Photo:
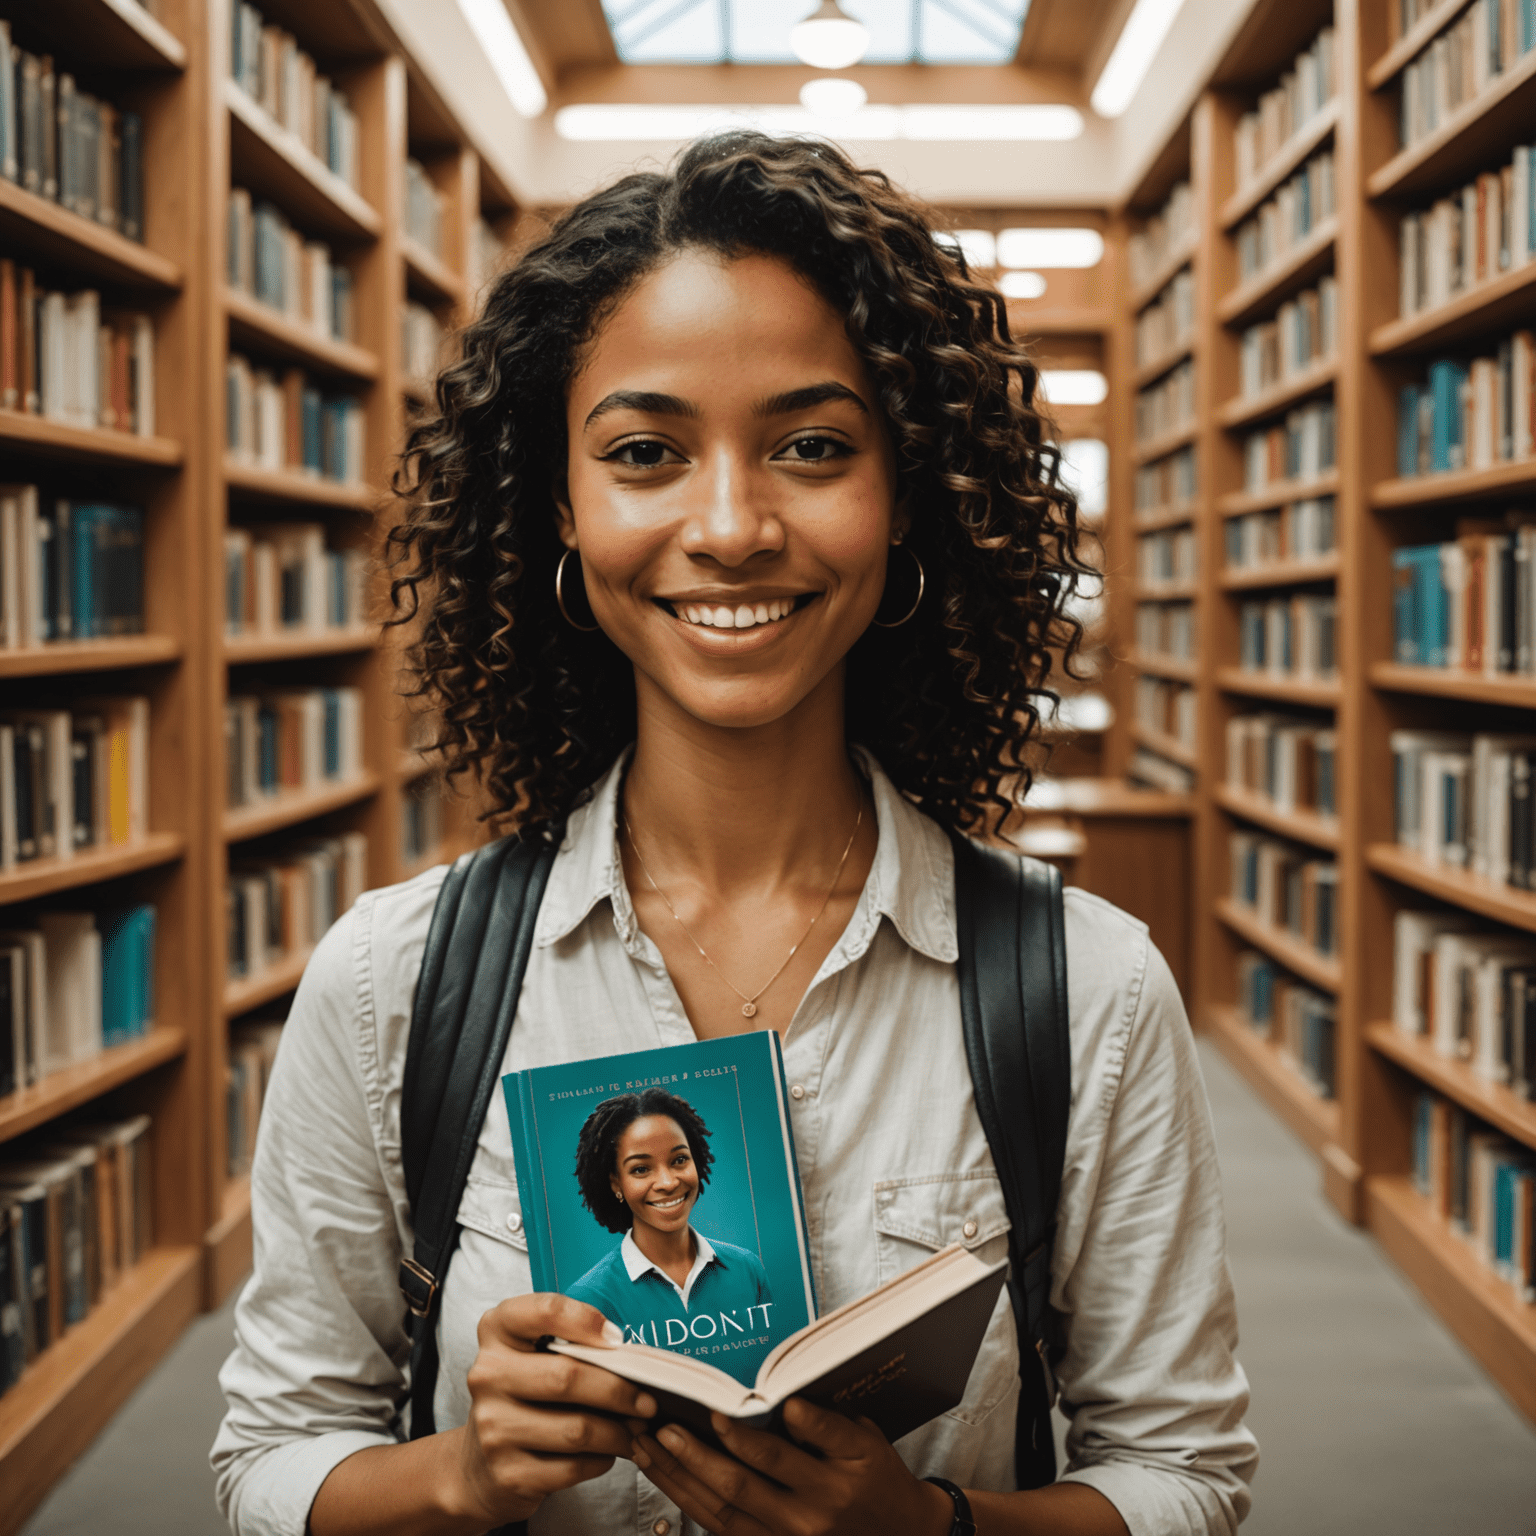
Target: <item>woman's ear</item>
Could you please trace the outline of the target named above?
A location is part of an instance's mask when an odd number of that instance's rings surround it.
[[[626,1204],[620,1180],[616,1175],[610,1175],[610,1186],[615,1199],[621,1204]]]
[[[557,536],[568,550],[576,550],[578,546],[574,515],[570,505],[568,483],[563,472],[552,487],[552,498],[555,507]]]

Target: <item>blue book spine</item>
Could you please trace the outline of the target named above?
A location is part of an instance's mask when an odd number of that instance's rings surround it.
[[[1459,393],[1455,386],[1455,368],[1453,363],[1442,360],[1431,365],[1429,377],[1432,406],[1432,435],[1430,447],[1430,468],[1432,472],[1444,472],[1454,467],[1452,460],[1453,444],[1458,436],[1456,419],[1459,415]]]
[[[1401,389],[1399,400],[1398,442],[1398,473],[1400,477],[1410,477],[1418,474],[1419,458],[1418,427],[1420,388],[1410,384]]]
[[[1514,1257],[1514,1196],[1519,1169],[1513,1162],[1499,1163],[1495,1171],[1494,1186],[1493,1256],[1496,1264],[1509,1265]]]
[[[335,690],[327,689],[322,691],[324,718],[323,730],[324,744],[324,772],[326,777],[336,777],[340,772],[341,765],[340,740],[340,706],[339,697]]]
[[[72,548],[70,564],[72,587],[72,604],[76,637],[82,639],[98,637],[103,631],[98,625],[95,571],[97,560],[98,527],[109,514],[107,509],[82,505],[75,508],[71,528]]]
[[[322,470],[322,446],[321,397],[318,391],[308,386],[303,390],[301,407],[303,452],[303,465],[306,470],[318,473]]]
[[[1421,664],[1433,667],[1446,666],[1449,622],[1449,603],[1442,577],[1442,569],[1438,546],[1424,546],[1417,551],[1419,606],[1422,627],[1420,646]]]
[[[155,906],[146,904],[139,908],[137,928],[140,981],[137,1033],[142,1035],[155,1016],[156,993],[155,988],[155,943],[157,928],[157,912]]]
[[[259,783],[263,793],[275,793],[278,786],[278,724],[276,715],[271,709],[263,708],[258,715],[258,745]]]
[[[556,1270],[552,1244],[553,1222],[529,1206],[536,1205],[541,1160],[536,1154],[533,1142],[534,1120],[530,1072],[524,1071],[509,1076],[513,1092],[507,1093],[513,1145],[513,1152],[523,1219],[523,1232],[528,1242],[532,1284],[535,1291],[554,1291]]]
[[[1412,550],[1401,548],[1393,552],[1393,598],[1394,656],[1397,662],[1404,665],[1416,665],[1418,660],[1418,643],[1414,617],[1414,563]]]
[[[101,1032],[103,1047],[109,1047],[132,1037],[134,1033],[133,1017],[136,1007],[138,986],[133,974],[135,955],[133,908],[103,915],[100,921],[101,930],[102,1004]]]

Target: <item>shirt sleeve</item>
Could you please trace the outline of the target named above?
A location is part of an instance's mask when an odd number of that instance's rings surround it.
[[[211,1453],[219,1505],[237,1536],[304,1536],[312,1502],[332,1468],[360,1449],[393,1442],[409,1349],[396,1275],[402,1240],[401,1216],[383,1170],[370,1116],[378,1091],[364,1067],[373,1058],[361,1048],[369,999],[368,932],[373,900],[366,896],[322,940],[304,975],[283,1033],[263,1109],[252,1175],[254,1270],[235,1311],[235,1347],[220,1375],[228,1409]]]
[[[1057,1270],[1055,1300],[1066,1316],[1066,1349],[1058,1370],[1063,1410],[1069,1418],[1067,1480],[1091,1485],[1114,1503],[1134,1536],[1230,1536],[1247,1513],[1258,1445],[1242,1421],[1248,1398],[1248,1382],[1235,1357],[1237,1326],[1233,1288],[1226,1258],[1220,1179],[1207,1101],[1184,1008],[1168,966],[1142,931],[1137,979],[1125,1004],[1130,1026],[1118,1036],[1124,1060],[1118,1073],[1093,1084],[1105,1101],[1102,1155],[1077,1194],[1088,1203],[1077,1225],[1076,1251],[1065,1274]]]

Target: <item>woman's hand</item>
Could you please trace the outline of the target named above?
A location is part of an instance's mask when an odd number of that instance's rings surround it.
[[[689,1517],[716,1536],[931,1536],[945,1536],[953,1521],[953,1506],[942,1490],[916,1479],[872,1422],[854,1421],[796,1398],[785,1405],[784,1425],[798,1445],[713,1414],[711,1424],[730,1455],[713,1450],[676,1425],[637,1438],[633,1459],[647,1477]]]
[[[478,1325],[479,1352],[467,1376],[472,1405],[462,1430],[451,1504],[482,1530],[528,1517],[549,1494],[604,1474],[619,1456],[629,1456],[635,1437],[658,1409],[654,1398],[617,1375],[558,1354],[537,1352],[536,1341],[545,1334],[595,1347],[618,1342],[618,1330],[593,1307],[554,1293],[534,1293],[508,1300],[485,1314]]]

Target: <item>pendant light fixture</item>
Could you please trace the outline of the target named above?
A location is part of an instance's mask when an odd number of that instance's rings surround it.
[[[870,39],[867,28],[860,22],[846,14],[835,0],[824,0],[817,9],[793,28],[790,35],[791,48],[796,57],[807,66],[830,70],[840,70],[856,65],[868,49]]]

